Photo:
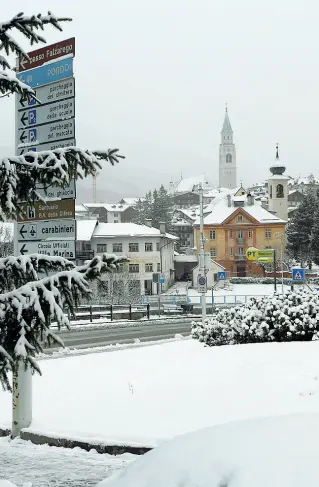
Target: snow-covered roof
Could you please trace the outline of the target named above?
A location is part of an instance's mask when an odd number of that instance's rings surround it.
[[[93,236],[98,238],[105,237],[132,237],[160,237],[161,235],[160,230],[146,225],[140,225],[133,223],[103,223],[99,222],[95,229]],[[172,235],[168,233],[166,233],[163,235],[167,238],[174,240],[178,240],[178,237]]]
[[[78,213],[86,213],[88,212],[88,208],[82,204],[76,204],[75,207],[75,212]]]
[[[283,174],[274,174],[273,176],[269,177],[269,180],[284,180],[288,181],[289,179],[289,177]]]
[[[97,220],[96,219],[93,219],[89,220],[77,220],[76,224],[77,240],[80,241],[90,241],[92,237],[94,230],[94,229],[97,224]]]
[[[127,204],[111,203],[84,203],[85,206],[90,209],[99,208],[103,208],[107,210],[109,212],[123,212],[132,206]]]
[[[172,226],[192,226],[192,223],[190,223],[187,221],[183,219],[181,219],[174,221],[174,219],[171,223]]]
[[[202,183],[202,184],[204,191],[207,186],[210,190],[210,187],[205,174],[201,174],[203,175],[199,175],[187,178],[182,178],[181,180],[176,186],[174,190],[174,193],[179,193],[192,192],[194,187],[200,183]]]
[[[210,207],[211,211],[204,219],[205,225],[210,224],[221,224],[235,212],[239,210],[241,207],[228,206],[228,202],[227,197],[225,197],[216,204],[211,203]],[[232,203],[235,198],[240,198],[240,201],[244,202],[243,210],[255,219],[261,223],[286,223],[262,207],[260,203],[255,201],[253,205],[248,205],[247,199],[247,195],[245,195],[240,197],[231,197]],[[197,219],[195,224],[199,224],[199,219]]]
[[[132,206],[136,205],[139,200],[143,200],[145,198],[133,197],[126,197],[121,199],[122,202],[123,200],[124,204],[126,204],[130,206]]]

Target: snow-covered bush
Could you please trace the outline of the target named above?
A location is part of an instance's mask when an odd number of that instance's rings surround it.
[[[303,290],[294,292],[287,291],[284,295],[276,295],[259,298],[251,298],[244,306],[228,309],[219,310],[210,320],[206,320],[204,325],[200,322],[192,322],[192,337],[210,346],[230,344],[250,343],[272,341],[310,340],[319,338],[319,297],[317,292]]]
[[[274,281],[274,277],[269,277],[265,276],[267,277],[231,277],[229,281],[233,284],[272,284],[273,286]],[[285,278],[284,277],[283,282],[285,285],[289,285],[291,282],[291,278]],[[281,284],[281,278],[277,278],[277,285]]]

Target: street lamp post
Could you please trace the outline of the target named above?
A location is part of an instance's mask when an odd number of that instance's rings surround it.
[[[282,294],[284,294],[284,276],[283,257],[283,247],[284,235],[285,234],[277,232],[279,233],[276,233],[276,239],[280,240],[281,244],[280,245],[280,249],[281,267],[281,271],[282,289]]]

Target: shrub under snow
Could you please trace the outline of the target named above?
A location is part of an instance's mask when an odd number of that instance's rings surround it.
[[[200,322],[192,322],[192,337],[210,346],[275,341],[310,340],[319,338],[319,296],[317,292],[303,290],[295,292],[287,292],[283,295],[276,295],[259,298],[251,298],[244,306],[228,309],[221,309],[211,319],[207,320],[204,325]]]

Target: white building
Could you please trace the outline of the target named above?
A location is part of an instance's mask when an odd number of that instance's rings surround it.
[[[221,143],[219,149],[219,187],[233,189],[237,187],[236,149],[235,145],[233,141],[233,132],[229,118],[228,114],[228,110],[226,106],[225,116],[221,134]]]
[[[141,295],[148,294],[157,294],[158,290],[157,284],[153,280],[153,273],[161,273],[164,277],[164,282],[161,287],[164,292],[175,281],[174,260],[174,244],[178,238],[165,232],[165,225],[162,226],[160,230],[147,225],[139,225],[131,223],[106,223],[96,222],[93,229],[91,221],[79,220],[77,223],[77,248],[80,249],[82,243],[90,241],[90,249],[86,246],[86,251],[90,250],[95,256],[104,253],[114,254],[127,257],[130,261],[124,265],[123,270],[126,270],[130,279],[136,281],[140,282]]]

